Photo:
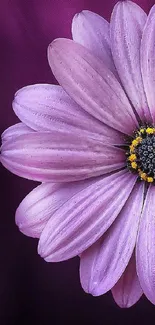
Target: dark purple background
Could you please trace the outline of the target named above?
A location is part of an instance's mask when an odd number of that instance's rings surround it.
[[[0,168],[1,194],[0,247],[0,325],[11,325],[15,324],[26,325],[36,324],[41,325],[56,324],[92,324],[96,325],[103,324],[145,324],[153,324],[155,320],[155,307],[144,298],[134,307],[128,310],[121,310],[115,305],[110,293],[98,298],[94,298],[84,293],[80,287],[78,271],[79,263],[78,257],[64,263],[50,264],[46,263],[36,253],[37,241],[24,236],[18,230],[14,222],[14,216],[17,206],[24,197],[36,184],[12,175],[2,167]],[[84,9],[88,9],[98,13],[109,19],[112,8],[117,1],[111,0],[0,0],[0,92],[1,104],[0,131],[4,132],[4,129],[18,121],[13,112],[11,106],[13,95],[18,89],[25,85],[40,82],[53,83],[54,79],[48,65],[46,57],[46,48],[53,39],[59,37],[70,37],[71,20],[74,14]],[[134,2],[142,6],[147,12],[154,3],[153,0],[138,0]]]

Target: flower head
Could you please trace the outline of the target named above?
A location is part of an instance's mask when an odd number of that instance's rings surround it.
[[[42,182],[21,203],[16,212],[16,222],[22,232],[29,236],[39,238],[38,253],[48,262],[62,261],[80,254],[80,272],[81,284],[85,291],[97,296],[105,293],[111,289],[115,300],[122,307],[129,307],[138,301],[143,292],[151,302],[155,304],[155,256],[154,252],[155,240],[155,220],[154,216],[155,196],[155,69],[154,60],[155,36],[155,5],[151,10],[148,17],[140,7],[130,1],[117,2],[112,14],[110,24],[98,15],[88,11],[84,11],[74,17],[72,25],[73,40],[65,39],[58,39],[49,44],[48,57],[49,64],[60,86],[39,84],[25,87],[17,92],[13,104],[13,109],[22,122],[6,130],[2,136],[3,140],[1,158],[3,165],[17,175]]]

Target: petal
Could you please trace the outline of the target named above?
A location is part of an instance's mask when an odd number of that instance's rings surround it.
[[[126,134],[131,134],[138,124],[131,107],[120,85],[110,70],[99,60],[94,57],[87,49],[71,40],[63,39],[58,39],[52,42],[48,49],[48,57],[50,66],[54,74],[58,81],[72,98],[85,110],[97,119],[114,128]]]
[[[90,293],[95,296],[101,295],[107,292],[114,286],[121,276],[130,260],[132,254],[135,246],[140,216],[143,202],[144,186],[137,184],[134,188],[130,196],[124,206],[120,214],[112,225],[110,229],[106,232],[102,238],[91,247],[83,253],[81,257],[80,270],[80,274],[81,282],[82,286],[85,291]]]
[[[75,15],[72,22],[72,32],[73,40],[80,44],[84,46],[92,52],[92,54],[102,60],[107,67],[108,68],[115,74],[116,74],[116,69],[113,62],[110,46],[110,36],[109,23],[103,18],[97,14],[87,10],[83,10],[83,11]]]
[[[148,190],[145,202],[141,219],[139,232],[137,246],[136,254],[137,264],[137,271],[141,286],[145,294],[150,301],[155,305],[155,215],[154,211],[155,203],[155,190],[154,186],[150,186]]]
[[[68,96],[66,92],[61,87],[56,85],[41,84],[37,84],[22,88],[16,93],[15,98],[13,102],[13,108],[18,118],[28,126],[37,131],[49,131],[58,130],[63,131],[82,132],[83,136],[87,136],[104,141],[104,137],[106,137],[106,141],[116,144],[122,143],[122,134],[115,130],[105,125],[94,118],[86,112]]]
[[[12,126],[11,126],[4,131],[1,136],[2,140],[2,142],[14,139],[15,138],[18,136],[25,134],[32,133],[34,132],[31,128],[27,127],[24,123],[18,123],[16,124]]]
[[[110,226],[119,213],[126,201],[136,181],[136,176],[129,174],[125,169],[108,177],[96,179],[94,183],[76,195],[58,210],[48,222],[40,238],[38,250],[40,255],[48,262],[55,262],[68,259],[79,254],[85,250],[101,237],[102,235]]]
[[[151,120],[149,109],[147,107],[147,102],[144,90],[142,79],[140,63],[140,48],[142,36],[143,29],[146,22],[147,16],[143,10],[139,6],[134,3],[130,1],[121,1],[123,2],[118,2],[114,8],[112,15],[110,27],[111,27],[111,44],[113,57],[119,76],[124,87],[131,101],[140,117],[143,121],[147,121]]]
[[[113,298],[120,308],[128,308],[134,305],[141,297],[143,293],[142,289],[141,288],[137,274],[136,269],[135,255],[133,254],[127,267],[125,271],[119,280],[116,284],[112,289]]]
[[[149,14],[145,28],[143,34],[141,46],[141,65],[143,80],[145,90],[149,107],[150,109],[153,121],[155,124],[155,91],[154,93],[155,85],[155,6],[153,6]]]
[[[16,222],[21,232],[30,237],[35,237],[39,238],[42,232],[48,221],[56,211],[74,195],[86,187],[93,182],[92,178],[91,180],[69,183],[57,183],[59,184],[51,183],[44,183],[38,186],[28,194],[20,204],[16,212]]]
[[[60,132],[56,130],[52,132],[39,133],[35,132],[31,134],[22,135],[11,141],[4,142],[1,149],[2,164],[9,170],[18,175],[30,179],[40,181],[65,182],[84,179],[104,174],[120,168],[125,165],[125,153],[122,149],[99,142],[89,138],[84,138],[80,135],[78,136],[72,132]]]

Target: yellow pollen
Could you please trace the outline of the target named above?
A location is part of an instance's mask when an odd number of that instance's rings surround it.
[[[152,178],[154,177],[147,177],[147,182],[152,183],[154,179]]]
[[[142,137],[140,136],[136,138],[136,140],[138,143],[138,144],[142,142]]]
[[[131,154],[128,159],[130,160],[128,161],[134,162],[136,159],[137,158],[135,154]]]
[[[140,169],[138,169],[139,177],[140,175],[141,180],[148,181],[146,182],[152,183],[154,181],[153,177],[146,176],[148,175],[145,173]]]
[[[133,169],[137,169],[137,163],[136,162],[132,162],[131,165],[131,166]]]
[[[144,134],[145,130],[144,128],[141,128],[139,132],[142,134]]]
[[[138,142],[135,138],[132,142],[133,147],[134,146],[137,146]]]
[[[146,173],[142,172],[140,175],[141,179],[146,181],[147,180],[147,176]]]
[[[132,144],[135,148],[140,142],[141,144],[142,138],[140,136],[136,138],[132,141]]]
[[[148,127],[146,130],[146,133],[149,134],[154,134],[155,133],[155,129],[153,128]]]
[[[130,154],[134,153],[135,147],[132,145],[130,145]]]

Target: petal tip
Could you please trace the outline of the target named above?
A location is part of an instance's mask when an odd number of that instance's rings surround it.
[[[58,44],[60,43],[60,44],[65,42],[66,41],[73,41],[66,38],[57,38],[55,39],[48,45],[48,49],[50,49],[54,47]]]
[[[42,246],[40,242],[41,241],[39,241],[37,250],[39,255],[43,258],[44,258],[44,251]]]
[[[50,66],[51,64],[51,59],[53,62],[53,60],[57,54],[57,50],[59,54],[60,49],[61,51],[64,45],[66,46],[65,42],[68,41],[72,41],[64,38],[57,38],[55,39],[48,45],[47,52],[47,56],[49,63]]]
[[[134,304],[127,299],[123,299],[119,301],[117,301],[114,299],[116,303],[120,308],[124,309],[131,308],[133,305]]]
[[[41,245],[39,240],[37,251],[41,258],[42,258],[47,262],[54,262],[56,261],[52,259],[50,255],[50,259],[49,257],[46,253],[46,252],[42,244]]]
[[[97,283],[93,283],[93,286],[90,285],[89,290],[88,288],[88,293],[95,297],[97,297],[102,295],[107,292],[100,291],[99,284]]]
[[[49,259],[49,257],[46,251],[46,248],[44,243],[43,245],[41,238],[42,240],[42,235],[39,241],[37,251],[40,256],[46,261],[49,262],[53,262],[53,260]]]

